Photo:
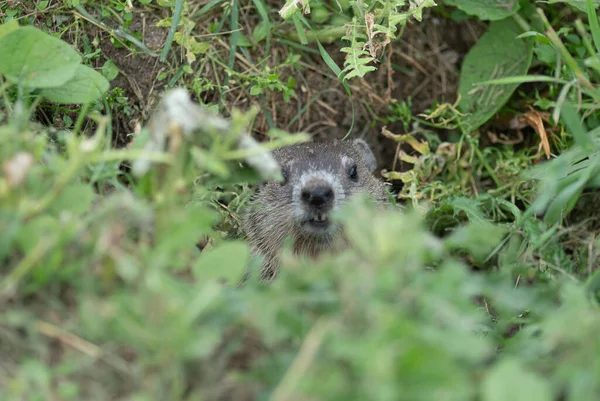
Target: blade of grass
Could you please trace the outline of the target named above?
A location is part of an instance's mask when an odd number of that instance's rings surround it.
[[[355,120],[355,110],[351,91],[345,79],[340,78],[341,76],[341,70],[329,55],[317,39],[317,43],[320,52],[323,59],[329,67],[336,75],[340,80],[350,98],[352,119],[351,125],[347,133],[344,137],[345,140],[352,131],[354,126]]]
[[[266,5],[263,0],[253,0],[257,10],[262,20],[266,25],[269,33],[266,37],[265,49],[265,53],[268,54],[270,53],[271,36],[270,31],[272,24],[272,22],[269,17],[268,13],[268,9]]]
[[[555,124],[558,123],[562,106],[570,89],[577,81],[578,80],[574,79],[572,81],[564,85],[557,99],[555,107],[552,116],[555,123]]]
[[[588,35],[582,22],[579,18],[575,22],[575,26],[578,32],[581,37],[583,43],[591,58],[592,57],[596,57],[596,53],[597,53],[589,39]]]
[[[302,29],[302,24],[299,17],[298,18],[298,14],[295,14],[292,16],[292,20],[294,24],[301,44],[303,45],[307,45],[308,41],[305,33],[303,27]]]
[[[232,71],[234,66],[235,60],[235,55],[237,51],[238,43],[240,39],[239,24],[239,5],[238,0],[233,0],[231,8],[230,19],[230,28],[232,32],[231,36],[230,45],[230,49],[227,66],[230,71]],[[222,91],[228,84],[231,75],[228,73],[225,78]],[[222,98],[222,92],[220,98]],[[221,100],[218,102],[221,103]]]
[[[551,41],[554,47],[558,50],[568,66],[581,84],[586,88],[588,92],[595,100],[600,102],[600,93],[591,83],[586,77],[574,58],[568,51],[556,32],[551,26],[542,9],[537,8],[537,12],[546,27],[546,34]]]
[[[592,0],[587,0],[586,3],[587,10],[588,20],[594,43],[596,47],[597,52],[600,52],[600,27],[595,9]]]
[[[568,83],[561,89],[557,99],[556,100],[556,104],[554,107],[554,112],[552,112],[552,117],[557,124],[560,116],[560,111],[570,89],[577,83],[577,79],[575,79]]]
[[[160,56],[160,61],[164,62],[169,51],[170,51],[171,45],[179,23],[181,18],[181,15],[183,7],[183,0],[176,0],[175,6],[174,10],[171,24],[166,41]]]
[[[576,143],[584,149],[588,151],[593,151],[595,147],[593,142],[590,138],[576,110],[575,106],[572,103],[566,102],[562,105],[561,115],[565,125],[573,137]]]
[[[154,52],[132,35],[121,29],[113,29],[109,27],[100,21],[95,18],[84,9],[80,4],[74,7],[78,11],[71,11],[76,15],[86,20],[103,29],[110,34],[118,38],[127,40],[147,54],[153,57],[158,57],[158,54]]]
[[[194,14],[193,13],[192,18],[195,18],[200,16],[206,13],[216,6],[217,5],[224,2],[224,0],[212,0],[204,6]]]
[[[515,76],[484,81],[478,83],[478,85],[486,85],[513,84],[517,83],[519,84],[523,83],[540,82],[551,82],[555,83],[568,84],[569,81],[552,77],[540,75],[525,75],[523,76]]]

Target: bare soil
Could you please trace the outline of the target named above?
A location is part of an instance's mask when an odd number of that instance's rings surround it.
[[[379,168],[391,169],[397,151],[395,143],[381,135],[382,123],[375,119],[385,116],[392,100],[411,99],[413,113],[422,112],[433,106],[435,101],[453,102],[456,98],[460,65],[465,54],[483,32],[486,25],[472,21],[455,22],[437,17],[429,9],[421,22],[410,21],[399,41],[389,44],[375,71],[350,82],[353,98],[349,98],[342,85],[318,54],[304,54],[300,62],[302,69],[282,70],[282,81],[292,74],[298,85],[295,98],[286,103],[281,93],[273,91],[260,98],[250,96],[248,87],[244,87],[232,79],[228,90],[224,91],[221,100],[226,113],[235,107],[245,109],[259,103],[261,111],[253,128],[253,136],[263,141],[269,128],[267,117],[269,113],[275,126],[292,132],[305,131],[317,138],[343,138],[352,126],[352,101],[355,107],[354,124],[350,137],[363,137],[371,144],[379,162]],[[129,135],[147,120],[155,103],[165,88],[167,80],[159,81],[158,76],[168,68],[156,58],[139,51],[132,53],[127,47],[115,47],[112,34],[87,23],[90,37],[98,41],[103,60],[97,60],[100,67],[105,59],[113,59],[121,73],[110,85],[123,89],[132,109],[132,113],[114,115],[115,143],[120,146],[127,144]],[[141,34],[141,42],[158,53],[166,41],[168,29],[154,26],[165,15],[153,14],[146,10],[135,10],[131,30]],[[273,41],[269,56],[264,53],[264,49],[259,46],[250,50],[253,61],[267,59],[266,64],[273,68],[287,56],[288,48]],[[217,78],[220,83],[225,79],[224,70],[215,68],[201,56],[191,67],[208,79]],[[244,33],[250,36],[256,19],[251,8],[242,7],[240,20]],[[343,45],[340,41],[324,47],[341,68],[344,55],[338,51]],[[225,61],[228,51],[227,40],[215,39],[212,43],[218,56]],[[174,42],[170,58],[171,70],[184,61],[183,53]],[[206,26],[215,19],[215,15],[195,21],[198,35],[207,35]],[[220,92],[213,89],[199,94],[199,101],[212,102],[219,100]],[[251,63],[239,54],[234,67],[239,73],[248,70]],[[397,134],[403,133],[404,129],[401,123],[393,123],[386,128]],[[193,75],[185,80],[195,79]]]

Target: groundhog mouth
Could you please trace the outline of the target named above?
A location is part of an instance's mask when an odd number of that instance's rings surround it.
[[[329,224],[329,219],[327,213],[317,212],[306,221],[309,225],[313,227],[324,228],[328,226]]]

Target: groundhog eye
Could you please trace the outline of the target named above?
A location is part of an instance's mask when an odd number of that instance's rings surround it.
[[[357,166],[355,165],[353,165],[349,168],[348,173],[349,177],[353,180],[357,180],[358,178]]]

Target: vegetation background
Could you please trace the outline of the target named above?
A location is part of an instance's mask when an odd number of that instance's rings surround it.
[[[0,2],[0,400],[481,400],[488,401],[587,400],[600,398],[599,217],[597,212],[600,163],[600,28],[596,1],[458,0],[289,0],[285,3],[262,0],[9,0]],[[249,156],[237,146],[245,131],[269,148],[308,138],[364,137],[372,146],[379,160],[378,174],[389,182],[400,206],[397,211],[377,212],[361,198],[351,203],[340,217],[348,226],[353,248],[313,264],[287,257],[279,278],[266,286],[252,280],[242,287],[235,286],[246,266],[248,251],[238,217],[261,173],[240,162]],[[151,119],[166,89],[185,86],[192,100],[212,112],[196,135],[181,136],[171,127],[167,144],[150,153],[148,144],[161,144]],[[223,122],[218,116],[228,118],[226,133],[209,129]],[[136,174],[131,164],[144,161],[145,174]]]

